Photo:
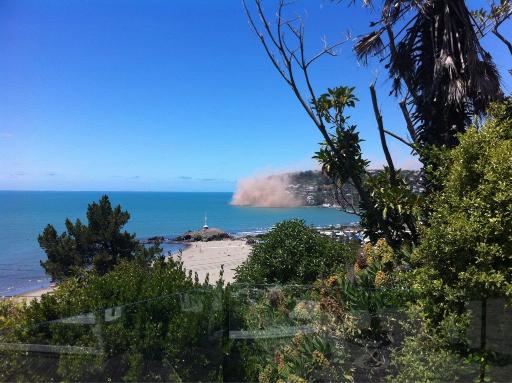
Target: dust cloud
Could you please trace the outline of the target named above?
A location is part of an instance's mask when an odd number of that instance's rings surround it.
[[[262,207],[295,207],[303,205],[303,201],[298,197],[289,192],[287,189],[290,184],[290,176],[286,174],[280,175],[262,176],[247,178],[238,182],[237,189],[233,196],[231,203],[232,205]]]

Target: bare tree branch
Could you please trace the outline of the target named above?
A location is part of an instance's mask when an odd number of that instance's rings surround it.
[[[347,199],[343,192],[342,194],[336,185],[335,190],[335,197],[336,201],[340,207],[344,211],[351,214],[360,215],[357,211],[354,205],[349,201]]]
[[[334,44],[329,46],[326,45],[323,50],[322,50],[311,58],[304,64],[306,68],[315,61],[324,55],[327,54],[331,56],[335,56],[337,55],[334,51],[334,49],[344,44],[348,41],[349,41],[353,40],[349,37],[347,37],[347,39]]]
[[[395,185],[396,181],[396,173],[392,158],[388,148],[386,140],[384,127],[383,123],[383,119],[378,106],[377,98],[374,83],[370,84],[370,89],[373,107],[378,128],[382,147],[388,166],[390,174],[390,183]]]
[[[412,143],[401,137],[395,133],[392,132],[385,129],[384,132],[385,134],[389,135],[399,141],[408,146],[415,151],[416,151],[416,148],[413,143]]]
[[[406,105],[406,100],[404,99],[398,103],[401,109],[403,115],[406,122],[407,129],[411,138],[415,143],[416,139],[416,134],[413,123]]]
[[[299,36],[300,49],[301,57],[300,56],[301,63],[301,67],[307,87],[312,101],[317,111],[317,99],[310,80],[305,57],[304,40],[304,36],[303,29],[301,28]],[[323,120],[320,114],[318,116],[320,121],[322,125],[324,125]]]
[[[345,212],[359,216],[361,216],[361,214],[357,208],[355,206],[353,202],[353,198],[350,202],[346,197],[346,196],[342,191],[341,193],[342,187],[341,187],[335,183],[337,182],[333,182],[334,187],[333,190],[333,194],[336,201]],[[349,181],[345,184],[349,186],[352,188],[353,186]],[[351,193],[352,196],[353,197],[353,193]],[[350,210],[347,208],[348,206]]]
[[[487,22],[488,20],[483,21],[483,30],[482,32],[482,27],[478,27],[478,22],[471,16],[474,24],[477,25],[481,35],[480,38],[482,38],[488,34],[489,32],[493,32],[493,30],[498,28],[502,23],[509,19],[512,15],[512,7],[510,10],[505,13],[498,16],[496,16],[492,17],[492,21],[488,25]],[[493,12],[492,8],[491,10],[491,14]]]
[[[274,66],[286,82],[291,86],[291,81],[287,76],[277,60],[274,55],[269,48],[268,44],[267,44],[263,34],[259,32],[246,4],[245,0],[243,0],[243,4],[245,12],[249,21],[251,28],[255,33],[259,39],[267,55],[271,61]]]
[[[512,43],[508,40],[499,32],[497,27],[494,27],[492,31],[492,33],[502,41],[508,48],[511,54],[512,54]]]
[[[287,4],[282,0],[279,2],[279,6],[277,14],[277,35],[274,34],[261,4],[261,0],[254,0],[259,17],[263,26],[263,30],[270,40],[271,44],[267,42],[263,33],[258,28],[245,1],[243,0],[243,5],[250,24],[255,33],[262,44],[267,55],[274,66],[292,90],[301,105],[321,133],[327,145],[334,154],[338,160],[338,166],[346,172],[351,173],[350,164],[346,163],[333,141],[323,121],[322,115],[317,112],[315,92],[308,71],[308,66],[314,61],[325,54],[331,54],[334,47],[339,45],[343,42],[334,45],[323,49],[320,53],[307,60],[305,56],[304,37],[304,30],[302,22],[299,28],[294,27],[291,21],[287,21],[283,19],[283,9]],[[370,199],[368,194],[359,175],[353,175],[352,181],[359,194],[362,201],[368,206],[370,205]],[[290,49],[286,42],[286,37],[282,28],[286,25],[298,42],[299,47],[295,50]],[[306,86],[309,97],[305,97],[302,93],[296,81],[296,71],[297,67],[299,68]],[[282,66],[273,51],[274,49],[283,62]],[[313,109],[307,99],[310,98],[315,108]]]
[[[258,14],[260,15],[260,19],[267,33],[275,47],[279,50],[280,46],[276,40],[269,24],[268,21],[264,15],[264,12],[260,0],[255,0],[256,5],[258,10]],[[284,2],[281,0],[279,4],[278,14],[281,15],[281,11],[284,6]],[[279,36],[279,29],[278,31],[278,38]],[[246,6],[246,11],[248,12],[247,8]],[[245,1],[244,4],[245,6]]]

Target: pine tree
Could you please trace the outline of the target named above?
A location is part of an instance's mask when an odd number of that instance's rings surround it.
[[[139,259],[146,263],[150,262],[157,255],[162,253],[158,247],[147,249],[137,240],[134,235],[122,230],[124,226],[129,220],[130,216],[127,211],[123,211],[120,205],[113,209],[108,196],[104,195],[99,201],[88,205],[87,216],[88,224],[84,225],[78,218],[73,224],[68,218],[65,223],[66,231],[59,235],[53,225],[49,224],[38,238],[39,243],[47,255],[47,261],[41,263],[46,272],[54,281],[60,281],[82,269],[92,269],[100,274],[104,274],[111,270],[122,260],[132,260]]]

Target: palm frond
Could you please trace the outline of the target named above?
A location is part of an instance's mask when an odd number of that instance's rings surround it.
[[[357,57],[357,59],[365,65],[367,65],[369,56],[373,56],[377,55],[384,50],[384,44],[382,40],[381,36],[384,30],[383,28],[372,32],[360,38],[357,42],[354,47],[354,51]]]
[[[474,69],[474,73],[471,77],[469,84],[471,91],[475,96],[473,102],[474,113],[478,114],[484,112],[489,103],[503,97],[500,84],[501,80],[500,76],[495,64],[489,56],[485,56],[483,60],[479,60],[476,64]],[[498,88],[499,92],[495,92]]]

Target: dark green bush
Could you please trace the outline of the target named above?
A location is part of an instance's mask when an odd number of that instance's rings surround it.
[[[222,363],[222,337],[221,326],[223,322],[222,285],[201,284],[185,272],[180,262],[168,262],[158,261],[151,267],[143,267],[135,262],[122,262],[112,271],[102,276],[86,272],[79,276],[71,278],[60,285],[53,294],[43,296],[41,301],[32,301],[27,307],[11,305],[5,301],[2,305],[7,305],[0,312],[15,312],[16,323],[0,321],[0,343],[15,345],[32,345],[37,348],[53,345],[58,349],[47,354],[36,352],[21,352],[7,348],[0,349],[0,381],[210,381],[217,380]]]
[[[61,281],[85,269],[92,269],[100,274],[104,274],[111,270],[122,260],[136,260],[141,263],[150,264],[161,255],[161,250],[157,244],[148,248],[144,247],[136,238],[134,234],[122,230],[130,218],[130,214],[119,206],[113,208],[107,195],[103,195],[98,203],[94,202],[88,205],[87,214],[87,225],[83,224],[78,218],[74,224],[70,219],[65,220],[66,231],[59,234],[53,225],[48,224],[38,238],[38,242],[46,254],[47,260],[41,263],[47,274],[55,281]]]
[[[307,284],[313,282],[319,278],[331,275],[344,268],[349,259],[353,259],[354,255],[350,245],[340,243],[319,233],[311,227],[306,226],[303,220],[288,220],[278,224],[255,245],[249,257],[236,271],[236,282],[249,283],[290,283]]]

